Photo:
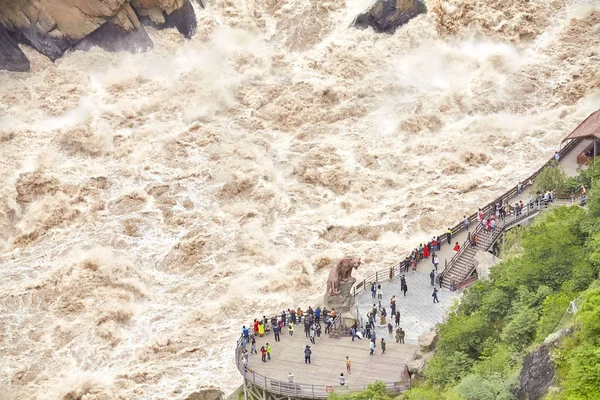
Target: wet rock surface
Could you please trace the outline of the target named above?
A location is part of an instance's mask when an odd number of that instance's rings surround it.
[[[359,29],[365,29],[371,26],[376,32],[393,34],[396,29],[405,24],[418,15],[427,12],[426,7],[424,3],[418,0],[378,0],[368,11],[358,16],[352,24]]]
[[[0,26],[0,70],[5,70],[17,72],[25,72],[30,70],[30,62],[19,47],[16,41],[11,38],[8,32],[4,28]]]

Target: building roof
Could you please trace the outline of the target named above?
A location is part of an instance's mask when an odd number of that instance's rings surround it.
[[[597,110],[589,116],[566,137],[563,141],[580,138],[595,139],[600,140],[600,110]]]

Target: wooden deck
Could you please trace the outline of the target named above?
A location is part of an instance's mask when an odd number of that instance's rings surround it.
[[[316,345],[312,345],[302,330],[296,330],[291,338],[285,328],[280,342],[275,342],[272,334],[257,339],[257,350],[266,343],[270,343],[272,348],[271,360],[266,363],[261,362],[260,352],[249,357],[248,368],[271,379],[275,379],[287,382],[288,373],[292,371],[296,383],[339,387],[339,375],[343,372],[346,379],[346,385],[361,385],[370,384],[377,380],[381,380],[385,382],[397,382],[403,380],[401,376],[405,368],[405,363],[414,359],[419,346],[412,344],[396,344],[394,339],[384,338],[387,344],[386,353],[382,355],[380,345],[381,338],[377,338],[377,347],[373,356],[369,355],[369,341],[356,339],[353,343],[350,337],[333,339],[323,334],[320,339],[316,339]],[[312,353],[310,365],[305,364],[303,348],[307,344],[311,346]],[[345,357],[349,356],[352,362],[352,372],[349,376],[346,372]]]

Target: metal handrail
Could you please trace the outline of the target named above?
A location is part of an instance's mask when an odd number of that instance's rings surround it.
[[[275,394],[286,395],[295,397],[318,398],[327,398],[331,392],[342,393],[353,393],[367,390],[368,384],[358,385],[350,385],[340,386],[338,382],[332,383],[329,385],[300,383],[277,380],[260,374],[250,367],[245,368],[241,359],[241,346],[243,335],[238,339],[235,351],[236,367],[248,383]],[[411,384],[410,379],[388,383],[386,383],[386,392],[391,393],[399,393],[410,389]]]
[[[514,187],[498,197],[493,201],[481,208],[484,216],[489,215],[490,212],[495,211],[495,206],[499,203],[503,205],[506,201],[516,196],[519,188],[515,185]],[[376,282],[381,282],[380,278],[385,278],[389,270],[385,270],[377,271],[369,277],[364,279],[353,287],[353,295],[355,296],[362,291],[366,289],[366,285]],[[540,173],[548,166],[555,162],[554,156],[541,167],[523,181],[522,189],[526,188],[529,181],[533,182]],[[573,139],[566,146],[559,150],[559,154],[561,158],[570,152],[582,139]],[[464,220],[463,220],[450,229],[453,237],[454,236],[464,230]],[[402,272],[400,267],[405,263],[403,261],[391,267],[392,273],[392,277],[398,275]],[[449,271],[453,264],[452,260],[458,259],[456,253],[451,260],[446,265],[442,273],[442,277],[445,272]],[[478,220],[478,210],[467,218],[470,224]],[[446,234],[445,232],[440,235],[439,247],[447,245],[442,239]],[[481,230],[481,224],[478,223],[474,231],[475,234]],[[461,251],[465,251],[466,246],[463,244]]]

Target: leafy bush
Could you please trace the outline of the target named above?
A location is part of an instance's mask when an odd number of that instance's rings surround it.
[[[505,381],[500,375],[496,374],[484,375],[486,376],[472,374],[465,377],[454,389],[463,398],[467,400],[513,400],[517,398],[511,393],[515,385],[515,381]]]
[[[467,354],[456,350],[454,353],[445,353],[439,356],[437,355],[431,359],[426,368],[425,374],[429,382],[433,385],[442,388],[451,384],[458,382],[462,376],[466,374],[471,368],[474,362]]]
[[[509,347],[517,351],[521,351],[532,342],[536,329],[538,318],[538,314],[535,309],[523,308],[518,311],[514,317],[506,326],[503,331],[501,336],[503,341],[508,344]]]
[[[554,166],[545,168],[537,177],[534,183],[533,188],[534,192],[544,192],[548,190],[563,190],[567,189],[566,182],[567,184],[567,177],[564,171],[560,165],[556,165]]]

